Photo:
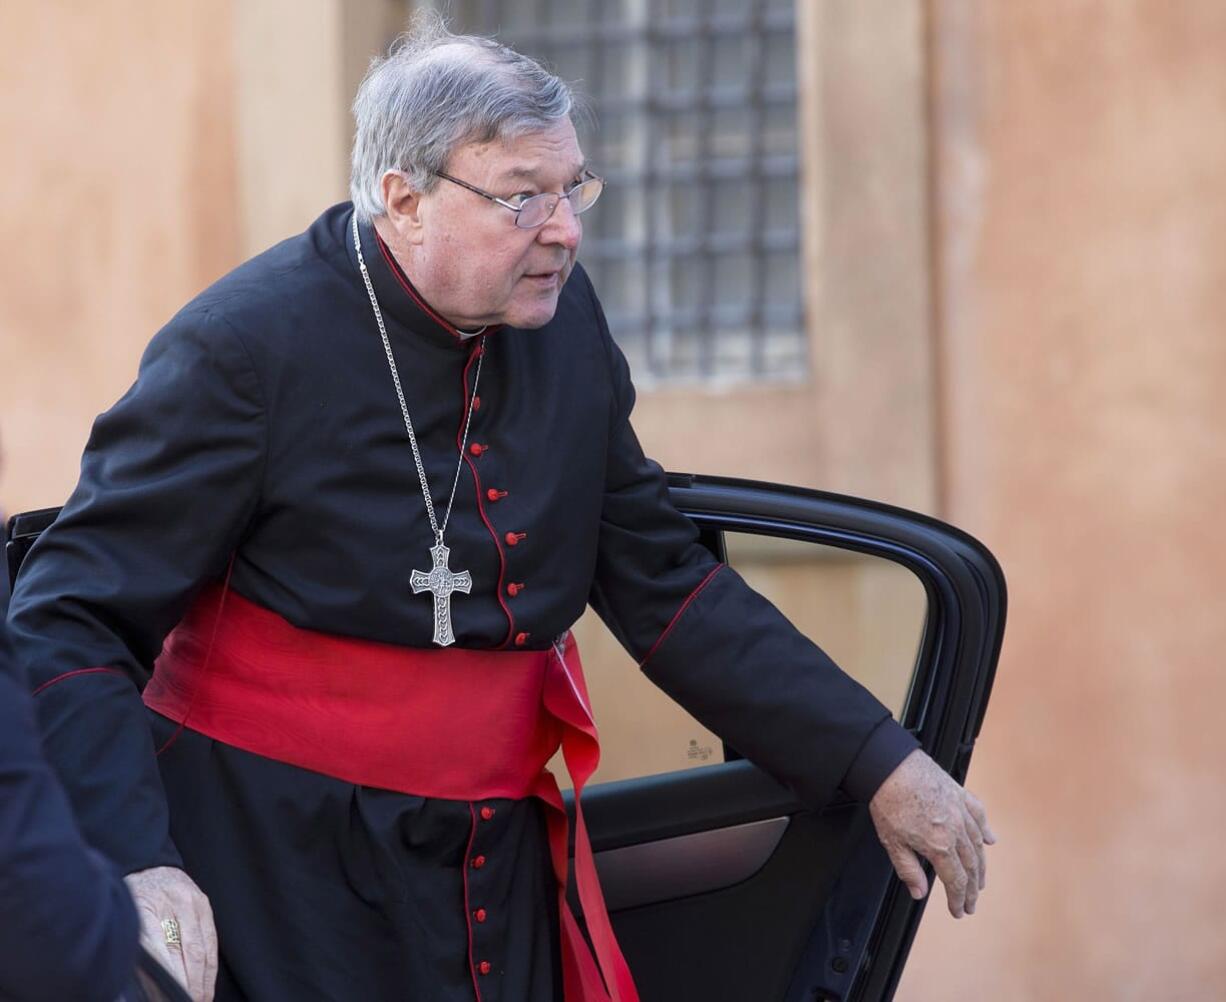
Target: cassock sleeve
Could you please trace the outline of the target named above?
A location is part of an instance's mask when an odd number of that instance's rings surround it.
[[[137,686],[146,679],[163,641],[204,582],[220,577],[258,501],[265,453],[265,421],[260,385],[244,346],[226,320],[198,308],[178,316],[154,338],[143,357],[136,383],[116,405],[96,421],[84,454],[79,483],[55,523],[39,538],[26,559],[12,596],[9,623],[16,655],[31,684],[46,752],[67,790],[87,839],[128,872],[158,865],[182,865],[169,836],[167,809],[148,720]]]
[[[114,1002],[135,968],[138,931],[136,912],[118,871],[83,842],[64,792],[42,755],[29,697],[12,671],[0,623],[0,915],[0,997],[11,1002],[40,1002],[47,999],[72,999],[81,1002]]]
[[[612,341],[593,295],[609,358],[614,391],[596,573],[590,599],[594,609],[651,680],[713,732],[787,786],[806,805],[817,809],[830,801],[838,789],[866,802],[894,768],[919,745],[866,689],[848,676],[733,570],[718,563],[699,542],[696,527],[672,507],[662,467],[645,457],[629,420],[635,396],[625,358]]]

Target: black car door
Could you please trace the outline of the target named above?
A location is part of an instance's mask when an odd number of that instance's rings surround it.
[[[866,806],[844,800],[816,813],[805,811],[774,781],[690,722],[694,737],[678,726],[662,758],[640,752],[655,736],[642,727],[652,695],[645,689],[627,694],[624,668],[606,669],[585,650],[584,658],[603,745],[622,759],[612,781],[593,781],[584,795],[585,812],[612,920],[645,1002],[891,999],[923,911],[898,881],[875,836]],[[794,488],[711,477],[670,475],[673,502],[698,525],[708,548],[735,567],[892,708],[933,757],[960,781],[964,779],[986,705],[1004,628],[1005,588],[1001,571],[989,552],[971,537],[931,518],[876,503]],[[832,607],[818,636],[805,622],[818,606]],[[845,635],[839,651],[826,642],[825,633]],[[624,708],[602,717],[602,697]],[[686,768],[658,770],[683,754]],[[621,753],[624,729],[633,753]],[[677,722],[662,710],[665,729]]]
[[[584,795],[585,813],[613,923],[645,1002],[802,1002],[891,999],[925,905],[910,900],[877,841],[866,806],[841,800],[816,813],[802,809],[783,788],[695,723],[643,680],[640,689],[615,659],[602,656],[603,640],[588,627],[579,631],[606,762]],[[996,561],[978,541],[936,520],[885,505],[798,488],[703,476],[669,475],[673,502],[696,523],[708,548],[733,566],[885,702],[932,756],[960,782],[965,776],[988,699],[1004,627],[1006,586]],[[8,555],[11,574],[56,509],[16,516],[9,524]]]

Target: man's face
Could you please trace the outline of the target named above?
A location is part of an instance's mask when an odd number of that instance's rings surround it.
[[[583,230],[565,198],[547,222],[534,230],[516,227],[514,212],[442,178],[436,187],[420,200],[420,225],[410,252],[410,276],[430,305],[463,329],[502,323],[521,328],[538,328],[549,322],[556,311],[558,296],[573,267]],[[568,121],[511,139],[462,146],[453,154],[446,173],[508,201],[517,202],[516,196],[565,191],[579,180],[585,162],[572,124]]]

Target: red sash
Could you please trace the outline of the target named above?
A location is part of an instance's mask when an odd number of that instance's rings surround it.
[[[558,886],[566,1002],[637,1002],[638,995],[608,918],[580,805],[580,792],[599,762],[599,745],[577,649],[568,635],[564,651],[486,651],[406,648],[300,629],[235,593],[215,586],[202,595],[166,641],[143,699],[152,710],[225,744],[355,784],[421,796],[464,801],[535,796],[545,803],[552,862]],[[589,948],[567,903],[568,823],[559,786],[545,765],[560,745],[574,785],[576,829],[574,866],[578,894],[594,950]]]

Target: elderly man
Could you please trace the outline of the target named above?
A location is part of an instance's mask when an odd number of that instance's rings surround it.
[[[363,82],[356,101],[351,203],[329,209],[307,231],[247,263],[190,302],[151,342],[133,388],[95,424],[74,496],[31,554],[14,596],[11,620],[35,683],[49,751],[69,784],[90,836],[122,865],[149,927],[176,920],[189,988],[198,999],[211,995],[212,913],[222,942],[217,998],[260,1000],[357,999],[518,1000],[636,998],[579,831],[575,865],[591,946],[565,904],[567,822],[546,763],[560,742],[578,788],[595,764],[595,733],[569,628],[589,601],[657,685],[815,807],[840,788],[870,802],[879,833],[914,895],[927,891],[916,849],[937,863],[955,915],[974,909],[990,834],[980,806],[933,764],[879,704],[698,543],[695,529],[670,506],[662,470],[644,457],[629,422],[635,392],[588,278],[576,262],[583,213],[602,191],[575,138],[570,90],[536,63],[488,40],[449,35],[438,20],[424,20]],[[157,661],[142,701],[134,682]]]

